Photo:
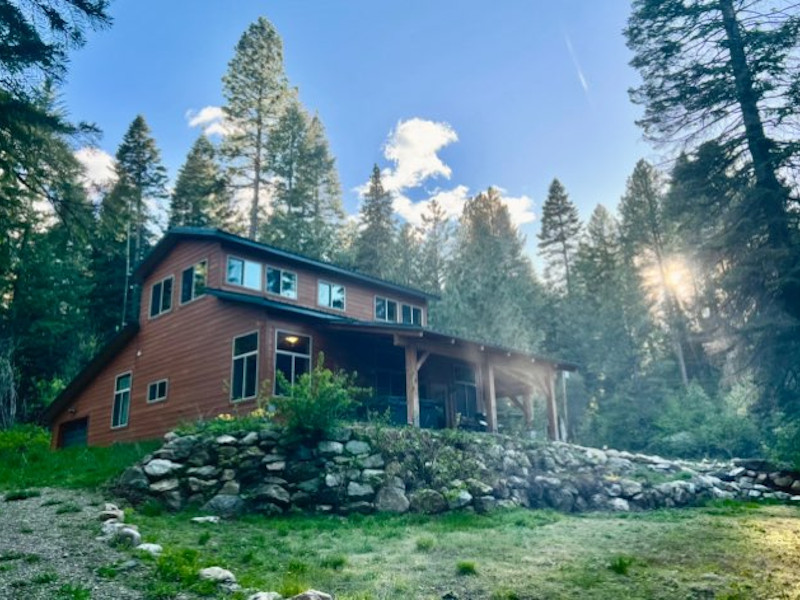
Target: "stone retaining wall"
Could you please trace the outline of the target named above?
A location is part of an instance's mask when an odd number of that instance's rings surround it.
[[[762,461],[745,460],[728,463],[671,461],[660,457],[492,435],[358,427],[342,429],[318,442],[297,441],[273,426],[259,430],[215,436],[166,434],[164,446],[124,473],[119,482],[119,492],[133,500],[157,499],[175,511],[191,504],[227,517],[246,511],[277,514],[293,510],[334,513],[407,512],[435,513],[465,508],[485,512],[497,507],[552,508],[561,511],[610,510],[626,511],[690,505],[710,498],[771,499],[800,502],[800,473],[777,469]]]

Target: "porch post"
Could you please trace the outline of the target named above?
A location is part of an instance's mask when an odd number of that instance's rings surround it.
[[[484,401],[488,425],[489,432],[497,432],[497,415],[496,396],[494,372],[494,368],[488,357],[483,363],[482,376]]]
[[[547,388],[546,393],[547,397],[546,402],[547,406],[548,426],[548,437],[553,441],[559,441],[558,411],[557,410],[555,388],[555,374],[549,371],[546,375],[546,384]]]
[[[418,382],[418,372],[417,349],[416,345],[410,344],[405,347],[406,388],[407,416],[407,423],[415,427],[420,427],[419,389]]]
[[[523,397],[522,402],[524,418],[525,422],[526,430],[531,430],[533,425],[533,404],[532,391],[527,390]]]

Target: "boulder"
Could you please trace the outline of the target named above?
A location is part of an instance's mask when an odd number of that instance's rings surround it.
[[[218,524],[220,521],[220,517],[215,515],[207,516],[194,517],[190,519],[191,522],[199,524]]]
[[[129,526],[123,526],[115,531],[111,539],[113,544],[135,548],[141,544],[141,535],[137,530]]]
[[[237,495],[227,495],[217,494],[202,507],[204,511],[213,513],[219,516],[228,518],[240,514],[244,508],[244,501]]]
[[[368,454],[371,448],[369,444],[365,442],[358,440],[352,440],[346,443],[345,448],[348,453],[354,455],[361,455]]]
[[[178,478],[172,478],[170,479],[162,479],[150,484],[150,490],[156,494],[160,494],[178,489],[180,484]]]
[[[229,445],[234,445],[238,443],[238,440],[234,437],[230,435],[220,435],[215,440],[216,444],[220,446]]]
[[[447,509],[447,503],[444,497],[437,491],[430,489],[422,489],[412,495],[410,502],[410,507],[412,511],[425,514],[434,514],[442,512]]]
[[[149,479],[145,474],[144,470],[139,467],[134,466],[125,470],[120,477],[119,482],[119,486],[123,488],[140,491],[147,490],[149,486]]]
[[[320,455],[324,456],[328,456],[341,455],[344,450],[344,446],[341,442],[335,441],[322,441],[318,443],[317,449]]]
[[[155,557],[159,556],[163,552],[163,548],[161,545],[152,543],[142,543],[144,544],[139,544],[136,548],[137,551],[146,553],[151,555]]]
[[[397,487],[383,486],[378,492],[375,502],[376,509],[381,512],[404,513],[409,509],[410,503],[405,494],[404,490]]]
[[[265,500],[269,502],[279,504],[285,506],[290,503],[290,494],[283,488],[274,484],[264,484],[257,488],[254,493],[254,497],[260,500]]]
[[[448,493],[448,505],[449,509],[454,510],[462,508],[470,505],[473,499],[472,495],[466,490],[453,490],[453,493]]]
[[[258,592],[247,597],[247,600],[283,600],[283,596],[276,592]]]
[[[331,595],[315,590],[311,589],[299,594],[294,596],[289,600],[333,600],[333,597]]]
[[[359,458],[358,463],[361,468],[366,469],[380,469],[385,466],[385,462],[383,458],[380,454],[375,454],[365,457]]]
[[[364,498],[373,496],[375,492],[374,488],[368,484],[361,484],[351,480],[347,487],[347,495],[351,498]]]
[[[155,478],[157,479],[166,477],[183,469],[183,465],[164,459],[153,459],[144,466],[144,473],[151,478]]]

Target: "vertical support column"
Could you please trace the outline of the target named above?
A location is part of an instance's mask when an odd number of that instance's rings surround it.
[[[407,345],[405,349],[406,387],[407,417],[407,423],[415,427],[420,427],[419,389],[418,380],[417,349],[415,345]]]
[[[523,412],[524,416],[525,426],[526,430],[530,431],[533,426],[533,403],[532,390],[527,390],[522,399]]]
[[[488,357],[482,364],[482,372],[481,377],[483,385],[483,395],[484,403],[488,425],[489,432],[497,432],[497,415],[496,396],[494,372],[494,368]]]
[[[564,439],[561,441],[568,441],[569,429],[569,417],[567,393],[566,380],[566,372],[560,370],[559,375],[561,381],[562,395],[562,415],[564,430]]]
[[[559,434],[558,413],[556,402],[555,385],[555,372],[549,372],[545,375],[547,390],[546,398],[548,422],[548,437],[553,441],[559,441],[560,438]]]

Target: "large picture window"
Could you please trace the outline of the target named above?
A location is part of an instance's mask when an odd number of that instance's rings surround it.
[[[273,267],[266,266],[266,292],[293,299],[297,299],[297,274],[293,272]]]
[[[172,275],[154,284],[151,289],[150,312],[150,318],[155,317],[163,313],[168,312],[171,308],[173,280]]]
[[[228,256],[227,265],[226,283],[237,285],[261,291],[261,274],[262,268],[260,263]]]
[[[131,373],[125,373],[116,377],[115,384],[115,390],[112,409],[112,428],[119,428],[128,426],[131,389],[132,377]]]
[[[257,395],[258,365],[258,332],[247,334],[233,339],[231,397],[232,401],[238,401],[253,398]]]
[[[342,285],[319,281],[318,284],[318,305],[339,310],[345,310],[345,287]]]
[[[279,395],[285,392],[281,387],[277,373],[281,373],[288,384],[294,384],[302,374],[309,372],[311,365],[311,337],[287,332],[278,331],[276,335],[275,364],[275,393]]]
[[[207,278],[207,261],[202,261],[182,271],[181,288],[181,303],[186,303],[191,301],[205,293]]]
[[[391,322],[397,322],[398,308],[397,302],[386,298],[375,296],[375,320]]]

